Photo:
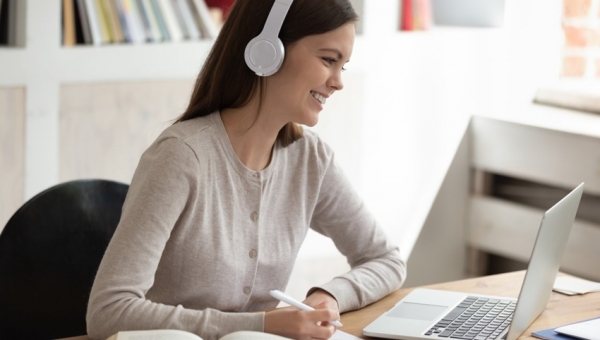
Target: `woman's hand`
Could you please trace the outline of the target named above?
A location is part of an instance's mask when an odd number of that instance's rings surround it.
[[[294,307],[279,308],[265,313],[264,332],[300,340],[328,339],[335,333],[335,327],[326,322],[330,320],[339,320],[339,314],[336,309],[329,309],[326,301],[316,306],[314,311],[307,311],[299,310]]]
[[[323,303],[327,303],[327,308],[332,309],[339,313],[339,305],[336,299],[331,295],[325,291],[321,289],[317,289],[309,296],[303,301],[303,303],[316,309],[318,309],[317,305],[318,306]]]

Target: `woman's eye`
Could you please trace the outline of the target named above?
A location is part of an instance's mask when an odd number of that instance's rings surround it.
[[[329,64],[331,64],[335,63],[336,60],[332,58],[324,57],[322,59]]]
[[[322,60],[331,65],[335,64],[337,61],[336,59],[327,57],[322,57]],[[344,67],[341,68],[342,71],[346,71],[346,68]]]

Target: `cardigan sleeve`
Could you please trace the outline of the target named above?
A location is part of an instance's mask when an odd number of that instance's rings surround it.
[[[143,154],[129,189],[119,224],[102,260],[93,285],[87,311],[87,328],[89,336],[95,339],[104,339],[119,331],[155,329],[178,329],[194,333],[205,339],[215,339],[225,334],[239,330],[263,331],[264,313],[227,313],[212,309],[198,310],[187,309],[181,305],[166,305],[148,300],[145,295],[153,285],[156,270],[172,230],[186,208],[196,199],[200,185],[198,176],[199,165],[197,156],[185,142],[176,138],[166,138],[156,142]]]
[[[351,269],[348,273],[337,277],[327,283],[309,290],[308,295],[318,288],[325,290],[336,298],[341,312],[359,309],[380,299],[395,290],[399,289],[406,277],[406,264],[401,260],[398,247],[392,244],[381,227],[366,207],[364,203],[353,189],[341,169],[335,162],[332,152],[325,166],[318,199],[311,223],[311,229],[331,238],[339,251],[346,256]]]

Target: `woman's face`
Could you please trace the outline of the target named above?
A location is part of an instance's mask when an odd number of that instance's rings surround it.
[[[350,58],[353,47],[355,35],[355,23],[349,23],[332,31],[322,34],[305,37],[287,47],[284,61],[280,70],[268,79],[266,99],[278,116],[284,119],[283,123],[292,122],[309,126],[314,126],[318,120],[318,115],[325,105],[327,98],[343,88],[341,73],[345,64]]]

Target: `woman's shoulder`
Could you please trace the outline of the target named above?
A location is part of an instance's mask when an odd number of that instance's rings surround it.
[[[325,169],[327,169],[333,159],[334,155],[333,149],[315,132],[307,128],[302,127],[304,130],[303,137],[297,140],[284,149],[288,156],[289,157],[285,157],[291,166],[298,169],[314,168],[319,170],[318,172],[323,173]]]
[[[211,114],[204,116],[195,118],[175,123],[164,130],[157,139],[157,141],[172,138],[179,139],[183,141],[205,137],[208,135],[215,124]]]
[[[218,138],[218,132],[214,127],[215,123],[210,114],[208,115],[176,123],[166,128],[154,141],[145,152],[152,154],[161,150],[169,154],[188,154],[191,150],[198,158],[201,153],[206,158],[206,150],[210,150],[209,145],[213,145]]]
[[[294,146],[298,149],[305,152],[315,153],[316,155],[321,157],[330,158],[333,154],[333,149],[314,131],[310,129],[303,127],[303,137],[289,146]]]

